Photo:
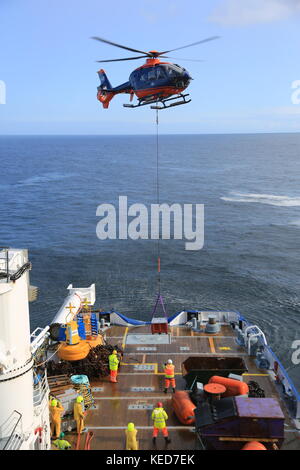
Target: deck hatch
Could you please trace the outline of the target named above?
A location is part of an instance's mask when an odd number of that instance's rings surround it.
[[[126,338],[126,344],[129,345],[138,345],[165,344],[169,344],[171,343],[169,334],[162,334],[164,335],[156,334],[128,334]]]

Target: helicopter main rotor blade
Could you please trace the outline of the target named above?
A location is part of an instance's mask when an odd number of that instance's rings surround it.
[[[204,62],[204,60],[198,59],[191,59],[174,57],[166,56],[162,56],[160,55],[159,57],[172,59],[173,60],[183,61],[200,62]]]
[[[147,55],[147,56],[151,56],[152,55],[147,52],[135,49],[112,42],[103,38],[97,37],[93,37],[90,39],[92,39],[117,47],[133,52],[141,53]]]
[[[123,61],[139,59],[147,57],[145,58],[148,58],[149,57],[144,55],[143,56],[139,56],[126,58],[116,59],[107,60],[103,60],[95,61],[99,63],[111,62],[114,62]]]
[[[184,46],[177,48],[171,50],[165,51],[158,53],[159,56],[175,51],[186,48],[201,44],[220,38],[220,36],[213,36],[197,42],[189,44],[189,45]]]

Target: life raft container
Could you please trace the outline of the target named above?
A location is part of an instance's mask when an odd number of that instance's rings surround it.
[[[176,391],[172,396],[172,403],[173,409],[177,417],[182,424],[186,425],[190,425],[195,422],[195,418],[194,411],[196,407],[189,397],[188,391]]]
[[[248,395],[249,393],[249,388],[247,384],[238,380],[224,377],[220,376],[213,376],[209,379],[209,383],[214,383],[224,385],[226,388],[226,392],[221,396],[224,397],[229,397],[243,395]]]
[[[244,445],[242,449],[240,450],[256,450],[267,450],[265,446],[259,442],[255,441],[251,441]]]

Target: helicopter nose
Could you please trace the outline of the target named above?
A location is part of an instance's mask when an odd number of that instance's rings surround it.
[[[193,80],[191,76],[190,77],[189,73],[185,72],[184,77],[184,81],[187,87],[188,85],[189,84],[191,80]]]

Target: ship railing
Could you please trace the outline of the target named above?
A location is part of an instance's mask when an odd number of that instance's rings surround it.
[[[23,432],[22,427],[22,414],[15,410],[14,410],[7,420],[0,426],[0,450],[18,450],[21,446],[24,440]]]
[[[49,336],[49,331],[50,327],[48,326],[44,328],[43,329],[39,327],[34,330],[31,334],[31,351],[33,355],[37,350],[44,342]]]
[[[250,355],[251,347],[251,340],[254,338],[261,338],[263,342],[264,345],[267,346],[267,341],[265,335],[260,328],[256,325],[251,325],[247,327],[246,327],[244,331],[244,335],[247,346],[247,350],[249,355]]]
[[[9,282],[9,248],[7,247],[0,247],[0,280],[2,279],[6,279],[6,282]]]
[[[49,387],[48,385],[46,371],[43,376],[39,377],[38,375],[35,375],[35,379],[36,383],[34,386],[33,397],[33,403],[35,407],[40,406],[44,400],[47,395],[48,397],[49,391]]]

